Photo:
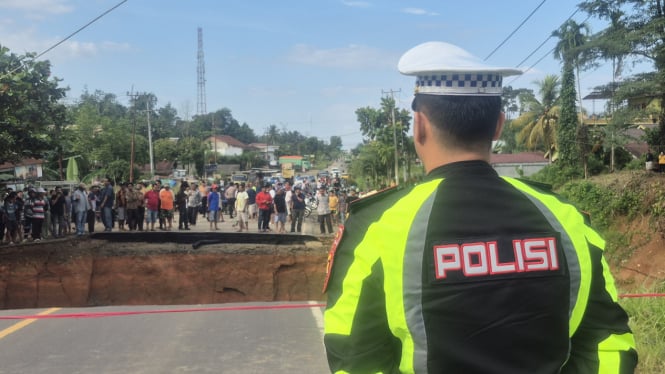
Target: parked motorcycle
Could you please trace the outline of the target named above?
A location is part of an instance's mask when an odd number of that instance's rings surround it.
[[[315,212],[318,206],[318,201],[315,196],[311,194],[307,194],[305,198],[305,204],[304,217],[309,217],[313,210]]]

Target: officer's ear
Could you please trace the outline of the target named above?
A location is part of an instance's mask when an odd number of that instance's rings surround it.
[[[421,146],[423,146],[427,140],[428,136],[428,130],[427,126],[429,126],[429,122],[424,113],[420,111],[416,111],[414,114],[414,142]]]
[[[500,112],[500,114],[497,123],[494,135],[492,140],[495,141],[499,139],[501,135],[505,121],[505,114],[504,112]]]

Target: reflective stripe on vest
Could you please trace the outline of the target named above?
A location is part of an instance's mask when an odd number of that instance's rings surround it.
[[[587,244],[587,235],[588,227],[585,223],[582,214],[572,205],[563,203],[554,195],[541,193],[530,186],[513,178],[505,177],[502,178],[524,194],[541,212],[553,228],[561,234],[561,240],[569,270],[570,286],[569,332],[571,338],[581,322],[588,300],[591,283],[591,259]],[[593,239],[598,243],[602,245],[600,237],[596,235]],[[565,228],[561,222],[566,222]],[[582,249],[578,252],[576,248]]]

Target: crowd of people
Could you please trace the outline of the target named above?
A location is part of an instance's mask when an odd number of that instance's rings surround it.
[[[109,178],[89,185],[82,183],[72,191],[58,187],[48,191],[41,187],[27,187],[18,191],[7,189],[3,194],[0,206],[0,229],[1,243],[10,245],[23,242],[63,237],[67,235],[81,236],[95,232],[97,223],[102,225],[104,231],[140,231],[173,230],[177,219],[178,230],[189,230],[196,225],[200,216],[208,222],[210,231],[220,230],[219,222],[225,222],[224,216],[233,221],[233,227],[238,232],[250,232],[301,233],[307,205],[318,215],[319,228],[322,235],[334,233],[333,226],[344,223],[348,203],[357,198],[355,190],[348,192],[335,184],[326,185],[326,180],[320,180],[315,183],[303,182],[293,186],[290,181],[271,183],[262,181],[243,183],[233,183],[229,180],[210,183],[203,181],[192,183],[185,181],[180,182],[176,191],[171,190],[175,187],[158,180],[150,182],[127,182],[114,186]],[[249,224],[254,220],[256,231]]]
[[[0,236],[3,244],[14,244],[29,240],[40,241],[45,238],[59,238],[71,233],[71,224],[72,200],[68,192],[60,188],[56,188],[48,192],[42,188],[27,188],[20,191],[7,190],[2,198],[0,206]]]
[[[320,228],[320,235],[333,234],[333,225],[343,224],[347,213],[348,202],[358,198],[352,189],[348,197],[345,189],[330,186],[320,181],[315,185],[307,182],[292,185],[290,181],[273,183],[260,181],[256,183],[227,183],[226,185],[214,184],[205,189],[204,199],[208,202],[208,207],[203,212],[210,224],[210,230],[218,230],[218,221],[224,222],[224,213],[227,213],[230,219],[236,219],[233,225],[238,232],[250,231],[250,221],[255,220],[258,232],[295,233],[302,233],[302,227],[307,206],[316,211]]]

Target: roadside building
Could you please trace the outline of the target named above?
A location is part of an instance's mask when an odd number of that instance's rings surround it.
[[[532,175],[539,171],[549,164],[544,154],[540,152],[521,152],[523,153],[507,154],[491,154],[490,163],[500,176],[515,177],[519,178],[520,177]]]

